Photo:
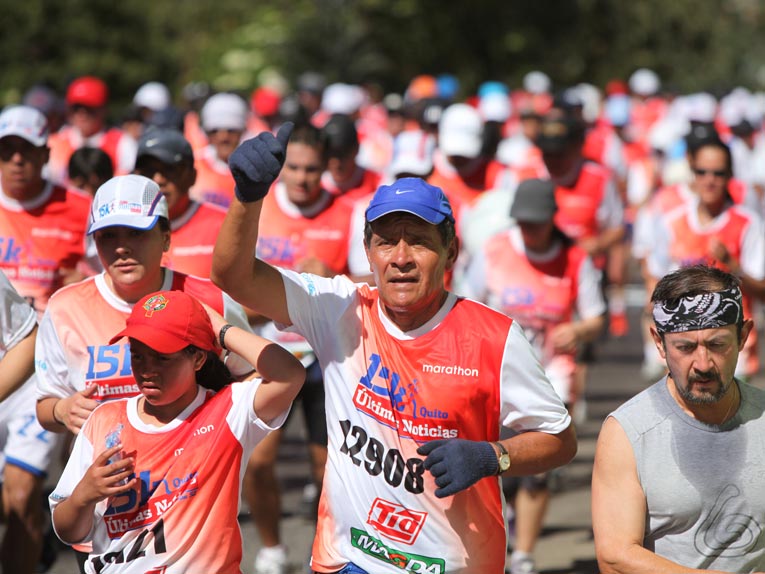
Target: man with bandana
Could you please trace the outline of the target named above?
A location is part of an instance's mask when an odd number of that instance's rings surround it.
[[[744,316],[739,281],[735,276],[710,266],[698,265],[675,271],[660,279],[652,295],[654,325],[650,333],[670,374],[614,411],[605,421],[598,440],[592,482],[592,511],[597,559],[602,574],[626,573],[751,572],[765,571],[765,500],[761,478],[765,472],[765,449],[761,440],[765,432],[765,392],[733,377],[737,359],[752,329],[752,319]]]

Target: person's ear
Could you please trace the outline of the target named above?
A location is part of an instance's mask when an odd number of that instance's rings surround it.
[[[745,319],[742,326],[741,333],[739,338],[738,345],[739,353],[743,350],[745,344],[752,330],[754,324],[752,319]]]
[[[447,259],[445,268],[448,272],[452,270],[456,262],[457,258],[459,254],[460,244],[459,238],[455,236],[447,249]]]
[[[194,370],[199,371],[203,366],[207,360],[208,356],[204,350],[197,350],[194,356]]]
[[[662,359],[666,361],[666,349],[663,340],[661,336],[654,327],[650,327],[650,332],[651,336],[660,355]]]

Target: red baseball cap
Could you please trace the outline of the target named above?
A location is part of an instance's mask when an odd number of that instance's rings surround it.
[[[272,89],[264,87],[260,87],[253,91],[250,102],[252,110],[260,117],[267,117],[277,115],[281,101],[281,97],[279,93]]]
[[[182,291],[161,291],[147,295],[135,304],[123,330],[110,340],[110,345],[123,337],[133,338],[143,343],[159,353],[170,354],[178,352],[190,345],[209,351],[216,350],[216,338],[209,316],[199,301]]]
[[[83,76],[72,81],[67,90],[66,95],[66,102],[69,106],[80,105],[94,108],[98,108],[106,106],[108,99],[108,89],[105,83],[99,78],[92,76]]]

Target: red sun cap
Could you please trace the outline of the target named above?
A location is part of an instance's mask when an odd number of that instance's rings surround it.
[[[261,117],[268,117],[277,115],[281,101],[281,97],[279,93],[272,89],[264,87],[260,87],[253,91],[250,102],[251,108],[255,114]]]
[[[138,340],[157,352],[165,354],[177,353],[190,345],[209,351],[216,349],[216,338],[209,316],[199,301],[182,291],[161,291],[147,295],[135,304],[123,330],[110,340],[111,345],[124,336]]]
[[[66,95],[66,102],[68,106],[80,105],[94,108],[98,108],[106,106],[108,99],[108,89],[105,83],[99,78],[92,76],[83,76],[72,81],[67,90]]]

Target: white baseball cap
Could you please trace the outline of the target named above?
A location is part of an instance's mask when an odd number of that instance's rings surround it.
[[[652,70],[645,68],[640,68],[634,72],[630,77],[628,83],[631,91],[641,96],[651,96],[657,93],[660,88],[660,81],[658,75]]]
[[[478,109],[485,121],[504,122],[511,116],[512,109],[510,99],[507,94],[493,92],[481,97],[479,101]]]
[[[226,129],[240,131],[245,131],[247,123],[248,111],[248,105],[242,98],[235,94],[229,93],[220,93],[212,96],[205,103],[201,111],[201,120],[202,128],[206,131],[210,131],[220,129]]]
[[[29,106],[18,105],[7,108],[0,115],[0,139],[9,136],[17,136],[29,142],[37,147],[46,146],[49,134],[48,129],[47,119],[41,112],[34,108]]]
[[[718,104],[716,99],[712,94],[704,92],[699,92],[688,96],[687,120],[704,123],[713,123],[716,117]]]
[[[482,138],[483,124],[480,114],[477,110],[469,105],[458,103],[450,106],[444,110],[439,123],[438,145],[442,153],[447,156],[460,156],[470,158],[475,158],[479,156],[482,148],[483,142]]]
[[[99,187],[93,199],[89,220],[88,235],[100,229],[115,226],[123,226],[146,230],[154,227],[160,216],[168,218],[168,207],[167,202],[158,185],[152,180],[143,176],[131,174],[112,178]]]
[[[435,137],[420,130],[409,130],[401,133],[394,139],[394,153],[388,171],[396,180],[403,174],[408,174],[425,177],[431,173],[433,169],[432,153],[435,147]]]
[[[339,114],[352,115],[358,111],[364,103],[365,99],[365,95],[363,89],[355,85],[340,83],[335,83],[326,87],[322,97],[321,108],[330,114]]]
[[[551,88],[551,80],[545,73],[537,70],[535,70],[526,74],[523,79],[523,86],[524,90],[532,94],[541,94],[549,92]]]
[[[154,81],[143,84],[136,92],[133,99],[133,104],[140,107],[144,107],[156,112],[167,108],[171,104],[171,99],[169,89],[162,83]]]

